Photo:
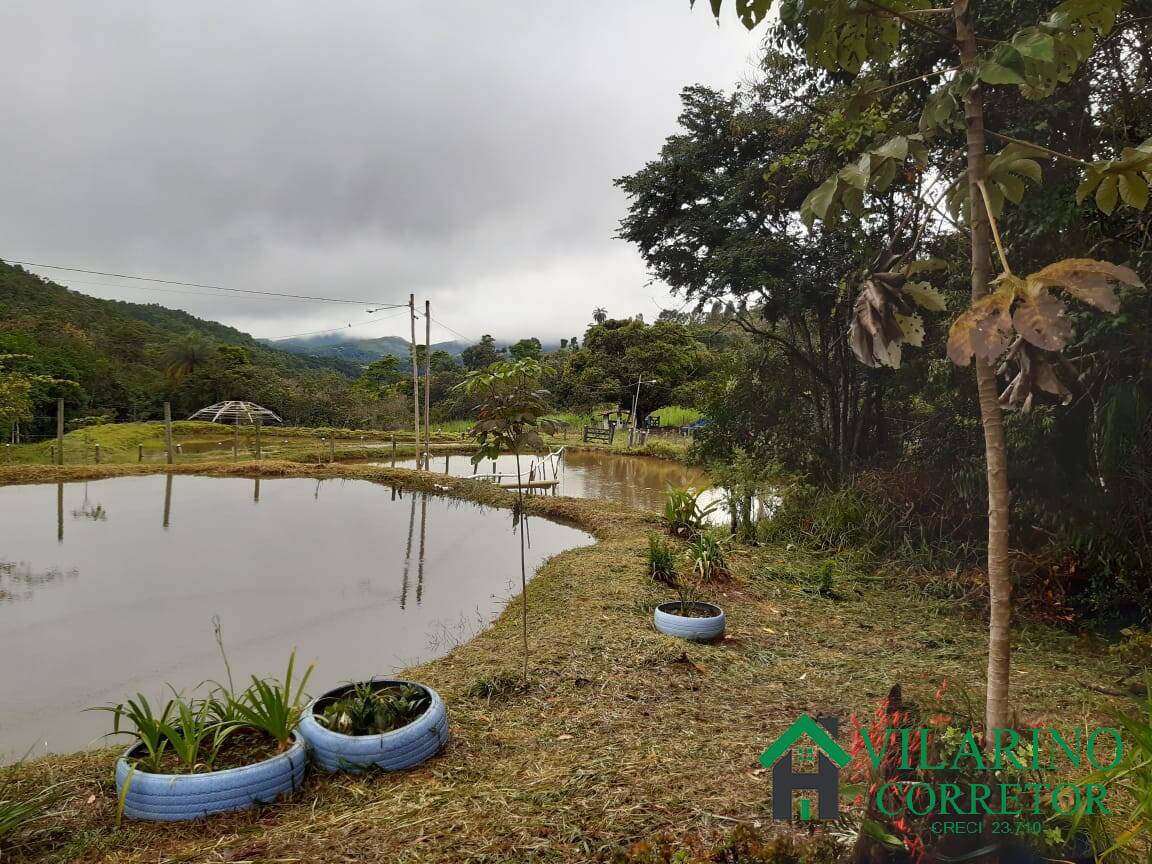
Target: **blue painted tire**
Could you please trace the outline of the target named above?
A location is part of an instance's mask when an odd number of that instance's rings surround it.
[[[429,694],[430,702],[428,709],[416,719],[404,727],[382,734],[355,736],[335,732],[322,725],[316,718],[317,708],[329,700],[344,695],[351,685],[345,685],[323,694],[309,706],[299,727],[299,732],[309,744],[314,762],[324,771],[357,773],[373,768],[389,771],[398,771],[416,766],[437,753],[445,746],[450,737],[446,707],[438,693],[430,687],[414,682],[390,679],[372,679],[371,683],[381,686],[410,685],[419,687]]]
[[[681,606],[680,600],[657,605],[654,614],[654,623],[657,630],[663,633],[691,641],[708,642],[717,640],[724,636],[726,619],[723,610],[713,604],[698,602],[691,604],[698,607],[704,607],[716,613],[710,617],[701,618],[681,616],[672,612]]]
[[[125,816],[132,819],[150,821],[190,821],[218,813],[247,809],[259,803],[270,803],[295,791],[302,784],[307,766],[307,752],[303,737],[296,736],[292,746],[286,751],[251,765],[201,774],[156,774],[132,769],[129,760],[139,745],[132,746],[116,762],[115,779],[118,796],[123,796]],[[122,792],[127,781],[127,793]]]

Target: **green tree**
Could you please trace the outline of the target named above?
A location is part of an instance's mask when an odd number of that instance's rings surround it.
[[[465,348],[461,354],[461,359],[466,369],[474,371],[486,368],[500,359],[500,352],[496,347],[494,337],[488,334],[481,336],[480,342]]]
[[[539,359],[542,351],[542,345],[539,339],[533,337],[529,337],[518,341],[509,346],[509,352],[513,359],[517,360],[524,359]]]
[[[607,310],[603,307],[596,307],[593,311],[592,317],[594,322],[597,324],[603,324],[608,318]]]
[[[1009,495],[1007,451],[1001,405],[1028,408],[1037,392],[1064,395],[1068,388],[1058,377],[1059,354],[1070,336],[1063,302],[1049,291],[1054,287],[1112,313],[1118,308],[1112,284],[1139,284],[1134,271],[1082,258],[1057,262],[1023,279],[1012,273],[995,221],[1007,204],[1023,200],[1028,182],[1042,180],[1041,159],[1066,157],[1058,151],[1010,139],[989,159],[984,96],[998,87],[1011,87],[1027,98],[1043,100],[1072,79],[1114,27],[1122,0],[1064,0],[1045,16],[1022,25],[1008,16],[979,18],[979,10],[998,11],[996,4],[951,0],[952,33],[918,14],[928,5],[915,0],[847,4],[834,0],[785,3],[772,38],[779,43],[800,45],[817,76],[846,74],[856,78],[860,103],[892,98],[893,89],[919,95],[918,129],[897,134],[832,175],[809,194],[799,210],[810,227],[816,219],[832,225],[845,214],[863,219],[871,190],[886,190],[902,171],[924,172],[932,162],[933,149],[946,150],[952,130],[963,129],[965,153],[963,164],[949,163],[943,151],[936,163],[946,190],[925,190],[938,200],[946,196],[955,218],[966,221],[969,233],[971,306],[952,324],[948,354],[958,363],[974,362],[984,440],[988,490],[988,574],[991,604],[985,726],[991,731],[1010,725],[1009,691],[1011,588],[1009,569]],[[910,246],[862,274],[850,336],[854,353],[868,365],[899,366],[901,345],[920,345],[924,328],[916,308],[938,311],[944,306],[928,284],[913,280],[920,230]],[[1141,210],[1147,205],[1151,143],[1086,166],[1078,195],[1093,194],[1100,209],[1110,214],[1120,201]],[[887,83],[881,74],[902,45],[908,30],[921,45],[927,33],[942,49],[952,51],[952,66],[935,67],[917,79]],[[772,0],[740,0],[735,5],[741,21],[751,30],[767,17]],[[995,370],[1003,362],[1013,378],[1001,398]],[[1002,272],[993,280],[991,264],[994,240]],[[915,90],[930,78],[938,82],[927,96]],[[712,0],[712,13],[720,15],[723,0]]]
[[[547,449],[539,431],[554,432],[557,424],[543,416],[549,411],[548,392],[539,386],[542,369],[538,361],[531,357],[518,360],[499,362],[468,374],[461,386],[468,396],[478,401],[475,411],[477,421],[468,433],[476,441],[476,451],[472,458],[474,464],[507,452],[514,453],[517,473],[517,497],[514,519],[519,528],[520,552],[523,659],[523,677],[527,684],[529,673],[528,611],[525,547],[525,518],[521,453]]]

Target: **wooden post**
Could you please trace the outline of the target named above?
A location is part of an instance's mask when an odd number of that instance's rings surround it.
[[[234,423],[233,446],[233,455],[234,461],[238,461],[239,437],[239,422],[238,420]]]
[[[261,439],[262,419],[258,417],[255,422],[255,440],[256,458],[258,461],[262,459],[262,443]]]
[[[57,437],[54,455],[54,461],[59,465],[64,465],[64,448],[63,444],[64,438],[64,400],[62,397],[57,399]]]
[[[417,469],[421,468],[421,420],[417,355],[416,351],[415,320],[415,307],[414,294],[410,294],[410,313],[411,335],[410,341],[414,407],[414,418],[415,442],[417,457]]]
[[[170,465],[174,463],[174,458],[172,428],[171,407],[170,402],[164,402],[164,422],[165,428],[164,433],[165,437],[166,457],[166,462]]]
[[[430,301],[426,299],[425,304],[426,336],[425,369],[424,377],[425,381],[424,394],[424,430],[425,452],[425,467],[430,471],[430,371],[431,349],[430,334],[431,330]]]
[[[182,446],[183,445],[179,443],[175,445],[176,451],[176,453],[182,455],[183,453]]]
[[[395,467],[396,459],[396,449],[397,451],[395,434],[394,431],[391,435],[391,467]]]
[[[95,454],[95,463],[100,465],[101,461],[101,447],[99,443],[94,444]]]
[[[329,439],[330,462],[335,462],[335,453],[334,436],[331,436]]]
[[[138,462],[143,462],[144,448],[143,444],[138,444]]]

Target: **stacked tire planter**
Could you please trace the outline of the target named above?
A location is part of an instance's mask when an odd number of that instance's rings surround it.
[[[358,773],[374,768],[390,771],[398,771],[416,766],[440,751],[449,739],[447,711],[443,701],[435,690],[419,683],[392,679],[372,679],[371,684],[380,689],[396,686],[415,686],[429,694],[429,706],[420,716],[405,726],[385,733],[353,736],[332,731],[317,720],[327,705],[344,695],[354,685],[345,685],[325,693],[310,704],[299,726],[299,733],[309,744],[315,764],[324,771]]]
[[[150,821],[190,821],[218,813],[247,809],[259,803],[270,803],[295,791],[303,781],[307,766],[307,754],[304,739],[297,735],[288,750],[251,765],[200,774],[155,774],[133,768],[129,760],[137,756],[138,744],[129,749],[118,760],[115,773],[117,793],[123,801],[123,813],[127,818]]]
[[[694,608],[712,613],[706,617],[692,617],[676,614],[683,604],[679,601],[671,601],[658,605],[654,612],[654,624],[657,630],[668,635],[696,642],[710,642],[723,638],[726,622],[723,610],[716,605],[697,601],[690,604]]]

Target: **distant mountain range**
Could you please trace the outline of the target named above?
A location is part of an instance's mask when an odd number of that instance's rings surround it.
[[[309,337],[301,337],[271,341],[264,340],[264,344],[279,350],[311,357],[337,359],[359,364],[365,364],[389,355],[404,359],[410,356],[410,342],[402,337],[389,336],[370,339],[346,339],[331,335],[318,335]],[[457,358],[468,344],[456,341],[432,343],[432,351],[444,351]]]

